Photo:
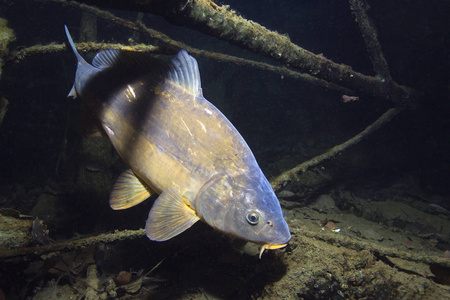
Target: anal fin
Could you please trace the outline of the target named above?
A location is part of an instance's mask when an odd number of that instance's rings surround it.
[[[172,187],[166,190],[158,197],[149,213],[149,216],[146,223],[146,233],[148,238],[155,241],[165,241],[181,233],[189,228],[200,219],[192,208],[188,206],[183,197],[179,193],[177,189]]]
[[[150,188],[144,185],[138,177],[130,169],[123,172],[118,178],[114,185],[111,193],[109,202],[111,207],[115,210],[120,210],[129,208],[134,206],[144,201],[154,193]]]

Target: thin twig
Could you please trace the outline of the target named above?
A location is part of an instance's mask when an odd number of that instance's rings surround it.
[[[283,173],[270,181],[273,188],[276,192],[282,189],[282,187],[291,182],[297,180],[300,174],[305,172],[310,168],[324,162],[325,161],[332,158],[338,154],[344,151],[348,148],[360,142],[364,138],[388,122],[403,109],[399,108],[392,108],[387,111],[373,123],[367,127],[361,132],[355,136],[343,143],[335,146],[326,152],[307,161]]]

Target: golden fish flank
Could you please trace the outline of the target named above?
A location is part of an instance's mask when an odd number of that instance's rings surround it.
[[[74,86],[69,96],[79,96],[88,106],[93,108],[115,148],[130,168],[118,177],[111,194],[110,204],[113,209],[125,209],[138,204],[154,193],[160,194],[150,211],[146,224],[147,237],[155,241],[167,240],[183,232],[200,219],[219,231],[262,245],[262,249],[275,249],[285,246],[291,237],[287,224],[284,220],[279,202],[267,180],[260,169],[250,149],[240,134],[221,112],[203,97],[200,82],[200,76],[196,60],[182,49],[170,62],[159,61],[147,54],[123,52],[118,50],[99,51],[90,65],[78,54],[66,27],[67,36],[78,61]]]

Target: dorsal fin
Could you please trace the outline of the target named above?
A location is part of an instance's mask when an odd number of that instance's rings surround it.
[[[117,64],[118,59],[120,50],[116,49],[112,49],[110,50],[104,50],[98,53],[97,53],[92,62],[92,65],[98,68],[100,68],[110,66]]]
[[[117,49],[111,49],[107,50],[104,50],[97,53],[92,62],[93,65],[98,68],[111,67],[113,66],[127,69],[133,69],[144,70],[148,72],[154,68],[153,64],[155,63],[156,59],[147,53],[129,51],[125,51]]]
[[[175,83],[176,83],[196,96],[201,96],[202,94],[200,76],[198,65],[196,59],[189,55],[186,50],[182,50],[171,60],[171,66],[168,78]]]
[[[135,77],[148,74],[154,79],[163,77],[170,70],[167,62],[156,58],[152,55],[148,53],[121,50],[117,49],[112,49],[108,50],[104,50],[98,53],[94,58],[92,62],[93,66],[100,69],[110,68],[114,68],[124,74],[127,73]]]

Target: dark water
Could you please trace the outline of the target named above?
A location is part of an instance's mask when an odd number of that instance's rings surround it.
[[[68,51],[32,56],[18,62],[6,61],[0,82],[0,92],[9,102],[9,107],[0,129],[0,208],[14,208],[24,214],[32,214],[47,221],[54,239],[117,229],[137,229],[143,227],[151,202],[124,212],[111,212],[104,192],[124,167],[112,149],[104,150],[109,159],[106,167],[86,160],[82,153],[84,142],[78,131],[80,108],[78,101],[65,99],[73,83],[75,71],[75,57]],[[445,1],[386,1],[372,1],[369,14],[377,28],[382,49],[395,81],[419,91],[419,104],[413,109],[405,111],[361,143],[324,165],[333,178],[330,186],[370,185],[388,186],[408,176],[426,194],[440,197],[439,205],[450,210],[450,176],[448,171],[450,164],[450,57],[449,2]],[[196,56],[199,63],[204,96],[224,113],[241,133],[253,151],[264,173],[270,178],[349,139],[374,121],[394,104],[386,100],[360,94],[359,102],[341,103],[342,93],[313,86],[298,80],[270,72]],[[288,34],[291,41],[316,54],[320,53],[335,62],[350,65],[354,70],[369,75],[374,75],[363,40],[346,1],[225,1],[220,4],[228,4],[242,15],[282,34]],[[77,42],[81,13],[79,9],[44,1],[0,1],[0,17],[7,19],[17,38],[9,47],[11,51],[34,45],[65,42],[63,25],[67,24]],[[161,17],[145,14],[142,20],[146,25],[194,47],[277,64],[277,62],[183,27],[172,25]],[[98,41],[127,44],[133,32],[109,21],[98,19]],[[36,208],[40,196],[50,189],[62,193],[64,201],[50,215]],[[100,176],[103,187],[99,193],[94,189],[80,187],[80,172],[88,176]],[[111,11],[116,15],[133,20],[137,18],[137,12]],[[160,43],[142,35],[136,40],[141,43]]]

